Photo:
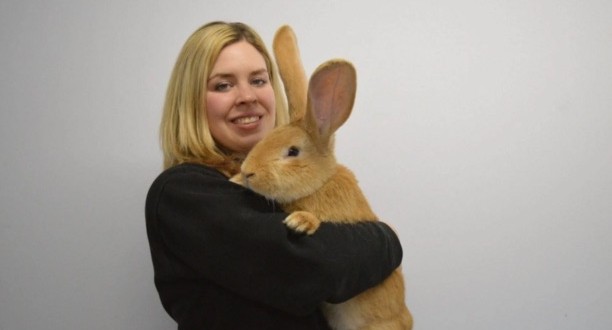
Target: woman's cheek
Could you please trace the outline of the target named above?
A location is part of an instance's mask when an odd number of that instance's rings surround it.
[[[224,105],[227,103],[227,97],[219,93],[207,93],[206,108],[208,115],[208,119],[215,118],[224,117],[226,112],[227,112]]]
[[[264,106],[268,111],[269,112],[273,114],[275,111],[275,98],[274,91],[270,85],[269,86],[269,87],[265,89],[263,95],[259,98],[261,99]]]

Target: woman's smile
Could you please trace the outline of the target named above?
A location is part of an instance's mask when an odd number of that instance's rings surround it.
[[[243,126],[247,126],[250,127],[255,125],[251,125],[249,124],[254,124],[260,121],[262,117],[263,116],[257,116],[255,115],[251,116],[246,116],[237,118],[231,121],[238,125]]]
[[[213,68],[207,84],[206,99],[207,116],[209,127],[216,142],[226,149],[235,153],[246,153],[275,126],[276,106],[274,93],[265,61],[263,57],[252,45],[245,41],[241,41],[230,45],[222,50]]]

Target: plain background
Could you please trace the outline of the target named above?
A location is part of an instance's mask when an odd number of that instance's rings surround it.
[[[0,7],[0,330],[112,329],[143,330],[176,328],[163,310],[154,287],[143,213],[146,191],[162,167],[157,132],[166,83],[181,45],[196,28],[211,20],[243,21],[255,27],[269,44],[277,27],[288,22],[296,30],[308,72],[330,57],[351,59],[358,71],[359,87],[354,113],[337,135],[338,158],[356,172],[378,215],[399,230],[405,253],[404,268],[408,290],[407,300],[419,330],[462,329],[612,329],[612,87],[612,2],[607,0],[493,1],[466,0],[338,1],[120,1],[2,0]]]

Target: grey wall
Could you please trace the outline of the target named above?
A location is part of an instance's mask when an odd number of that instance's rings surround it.
[[[180,47],[191,32],[209,20],[239,20],[253,25],[269,43],[277,26],[288,22],[297,30],[308,72],[328,57],[344,57],[354,62],[359,73],[359,92],[354,114],[338,134],[338,157],[354,169],[379,216],[398,229],[405,250],[404,267],[408,288],[407,300],[415,316],[417,329],[611,329],[612,317],[612,153],[612,1],[454,1],[450,0],[377,2],[333,1],[79,1],[5,0],[0,3],[0,307],[0,330],[64,329],[171,329],[175,327],[162,309],[154,288],[143,217],[144,199],[149,185],[162,167],[156,133],[166,84]]]

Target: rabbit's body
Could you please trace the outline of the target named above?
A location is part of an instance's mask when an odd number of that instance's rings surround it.
[[[413,322],[412,317],[404,303],[404,283],[402,274],[400,269],[398,268],[382,283],[345,302],[338,304],[324,303],[323,311],[332,329],[339,330],[387,330],[412,329]]]
[[[329,61],[320,66],[312,76],[306,93],[306,85],[292,31],[280,29],[275,40],[282,39],[280,47],[275,47],[275,51],[289,100],[293,119],[290,124],[275,128],[249,152],[241,167],[241,174],[234,177],[233,181],[243,185],[268,198],[277,201],[289,215],[285,220],[286,226],[298,232],[313,234],[317,230],[321,221],[347,223],[378,220],[352,172],[344,166],[337,163],[333,151],[333,134],[348,118],[352,109],[356,88],[356,74],[352,64],[342,60]],[[345,302],[338,304],[324,304],[323,310],[331,327],[337,330],[406,330],[412,328],[412,317],[404,302],[404,281],[399,267],[382,283]]]
[[[371,208],[354,175],[347,167],[336,163],[332,153],[319,153],[316,147],[307,146],[308,133],[298,128],[299,124],[291,124],[276,129],[255,146],[243,164],[241,176],[233,178],[234,180],[267,197],[278,201],[282,208],[290,214],[285,221],[291,229],[311,234],[315,232],[321,222],[355,223],[362,221],[377,221],[377,217]],[[331,327],[336,330],[403,330],[412,328],[412,318],[404,302],[404,281],[399,267],[382,283],[343,303],[337,304],[325,304],[322,309]],[[301,157],[278,157],[280,149],[280,154],[293,145],[301,145]]]
[[[361,190],[357,188],[357,180],[351,171],[343,165],[337,164],[335,172],[316,192],[293,201],[282,204],[283,208],[286,212],[305,211],[309,212],[322,221],[332,222],[351,223],[362,221],[376,221],[377,217],[371,209],[368,202]]]
[[[368,290],[344,303],[336,304],[325,304],[323,311],[331,327],[337,330],[350,330],[355,329],[366,330],[395,330],[412,328],[412,318],[405,305],[404,281],[399,267],[381,284]],[[337,164],[335,173],[315,193],[281,205],[286,212],[308,211],[321,221],[329,222],[354,223],[361,221],[377,221],[377,217],[371,209],[352,172],[343,165]]]

